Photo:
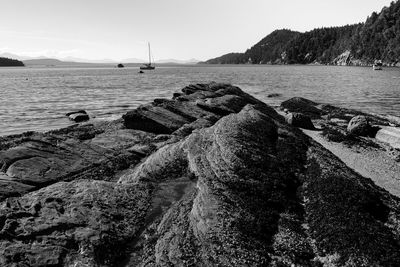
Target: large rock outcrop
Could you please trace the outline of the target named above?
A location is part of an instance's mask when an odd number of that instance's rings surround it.
[[[160,222],[155,222],[154,231],[148,233],[150,242],[142,241],[145,251],[137,264],[163,266],[185,266],[188,262],[202,266],[228,266],[299,265],[303,266],[326,265],[337,266],[352,265],[356,266],[395,265],[400,263],[396,233],[399,201],[348,168],[323,148],[295,130],[251,106],[246,106],[240,113],[224,117],[213,126],[194,133],[184,140],[166,147],[156,152],[130,174],[121,178],[120,183],[127,184],[150,180],[159,182],[189,176],[196,184],[196,188],[170,210],[166,214]]]
[[[273,109],[231,85],[211,83],[192,85],[185,88],[171,100],[158,99],[127,114],[120,120],[106,124],[77,126],[48,133],[9,137],[1,140],[3,171],[0,182],[8,184],[9,191],[0,204],[0,265],[5,266],[348,266],[400,266],[400,200],[353,171],[328,151],[285,122]]]

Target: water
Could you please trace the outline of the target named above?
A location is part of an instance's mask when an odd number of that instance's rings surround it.
[[[70,111],[84,109],[97,120],[118,118],[127,111],[156,98],[170,98],[174,92],[191,83],[198,83],[212,81],[233,83],[254,96],[272,105],[277,105],[282,101],[294,96],[301,96],[312,100],[384,115],[400,116],[400,68],[388,68],[383,71],[374,71],[370,68],[321,66],[188,66],[186,67],[159,67],[154,71],[138,74],[138,68],[0,68],[0,135],[14,134],[32,130],[43,131],[67,126],[72,124],[64,114]],[[267,98],[268,93],[281,93],[279,98]]]

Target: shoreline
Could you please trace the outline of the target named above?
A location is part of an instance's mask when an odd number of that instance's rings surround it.
[[[314,124],[317,128],[315,130],[301,129],[302,132],[331,152],[352,169],[361,175],[372,180],[379,186],[394,195],[400,198],[400,136],[384,136],[387,128],[392,129],[400,130],[400,121],[395,116],[384,116],[375,114],[361,113],[360,111],[348,109],[341,110],[341,108],[332,106],[328,109],[339,110],[338,114],[331,115],[329,113],[322,118],[312,120]],[[349,117],[359,114],[374,117],[388,123],[393,126],[380,126],[381,130],[377,134],[381,140],[368,137],[349,144],[342,141],[332,141],[325,137],[322,130],[328,124],[334,129],[340,131],[345,132],[348,121],[341,121],[343,113],[351,113],[355,113]],[[288,110],[283,111],[284,107],[278,107],[274,109],[282,116],[287,116]],[[306,114],[309,107],[303,106],[299,108],[304,110]],[[318,104],[317,107],[330,106],[325,104]],[[395,145],[390,142],[397,142]],[[383,134],[379,134],[382,130]]]
[[[333,153],[349,167],[364,177],[372,179],[377,185],[383,188],[395,196],[400,197],[400,163],[389,156],[387,152],[373,147],[349,147],[340,143],[337,143],[328,141],[322,137],[320,132],[307,130],[303,130],[304,133]]]

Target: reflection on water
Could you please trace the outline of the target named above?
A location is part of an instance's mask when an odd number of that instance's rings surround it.
[[[319,66],[190,66],[186,67],[160,67],[144,74],[138,74],[137,68],[0,68],[0,135],[19,133],[30,130],[37,130],[41,131],[63,127],[71,124],[63,114],[78,109],[85,109],[93,117],[100,119],[117,118],[129,110],[157,98],[170,98],[173,92],[191,83],[214,81],[232,83],[270,104],[275,105],[293,96],[300,96],[320,102],[381,114],[400,115],[400,69],[390,68],[377,72],[370,68]],[[268,93],[281,93],[279,98],[267,98]]]

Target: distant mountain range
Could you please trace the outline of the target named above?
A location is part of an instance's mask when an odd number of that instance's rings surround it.
[[[15,54],[4,52],[6,53],[0,53],[0,57],[15,59],[23,61],[27,66],[40,65],[49,65],[60,66],[75,65],[102,64],[135,63],[142,63],[146,62],[146,60],[135,58],[129,58],[119,61],[108,59],[93,60],[80,58],[71,57],[59,58],[49,58],[44,56],[36,57],[22,56]],[[164,60],[158,60],[154,63],[161,64],[195,64],[200,61],[195,59],[186,60],[166,59]]]
[[[156,60],[155,63],[162,64],[196,64],[201,61],[198,60],[196,59],[191,58],[193,59],[185,60],[168,59],[160,60]],[[145,61],[140,61],[143,62]]]
[[[371,65],[376,60],[382,60],[385,65],[394,66],[400,66],[400,0],[394,2],[388,7],[384,7],[380,13],[373,12],[367,19],[365,23],[344,26],[340,27],[320,28],[304,33],[297,32],[285,29],[274,31],[259,42],[243,53],[230,53],[200,63],[215,64],[321,64],[344,65]]]
[[[23,60],[24,64],[27,66],[87,66],[97,64],[95,63],[75,62],[73,61],[64,61],[56,59],[48,58],[40,58],[38,59],[33,59]],[[97,63],[100,64],[108,64],[106,63]]]

